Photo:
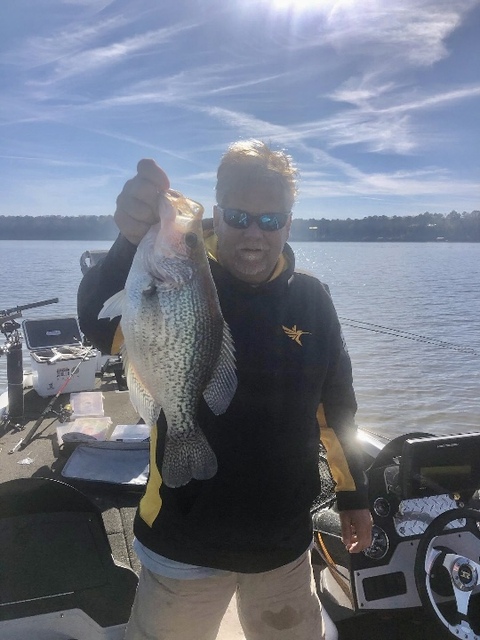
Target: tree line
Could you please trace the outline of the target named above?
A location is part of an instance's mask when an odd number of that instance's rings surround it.
[[[293,219],[290,236],[290,241],[322,241],[403,242],[480,242],[480,211],[476,210],[469,213],[452,211],[448,214],[431,213],[427,212],[416,216],[371,216],[360,219]],[[0,216],[0,240],[101,240],[112,241],[116,238],[118,231],[112,216]]]
[[[293,220],[291,238],[300,241],[320,241],[407,242],[430,242],[434,241],[457,242],[480,242],[480,211],[476,210],[470,213],[453,211],[448,214],[431,213],[427,212],[414,216],[370,216],[362,219],[328,220],[323,218],[319,220]]]

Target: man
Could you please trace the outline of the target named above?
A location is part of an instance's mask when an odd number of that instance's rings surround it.
[[[371,538],[371,518],[368,509],[366,481],[355,437],[355,403],[350,360],[343,343],[338,319],[326,287],[313,277],[295,272],[293,253],[287,243],[296,191],[296,172],[289,156],[255,140],[231,144],[218,169],[213,225],[205,224],[205,241],[222,311],[234,339],[239,387],[226,413],[216,417],[203,402],[198,411],[199,423],[216,454],[219,472],[209,480],[194,480],[174,490],[161,482],[161,464],[166,426],[162,414],[157,422],[148,484],[135,520],[136,549],[143,566],[126,636],[127,640],[214,640],[231,597],[236,592],[240,620],[247,640],[320,640],[325,637],[321,608],[315,591],[309,554],[312,537],[310,506],[320,491],[317,461],[320,430],[335,481],[344,543],[352,554],[369,546]],[[136,177],[127,182],[117,201],[115,219],[121,233],[103,263],[86,273],[79,291],[79,318],[84,335],[105,352],[115,351],[120,343],[117,321],[96,320],[103,302],[123,287],[136,247],[151,224],[158,221],[158,194],[170,187],[166,174],[151,160],[141,160]]]

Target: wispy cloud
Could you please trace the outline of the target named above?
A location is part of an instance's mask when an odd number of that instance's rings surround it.
[[[369,58],[380,60],[388,53],[392,64],[392,58],[405,63],[422,66],[428,66],[444,58],[449,53],[444,40],[459,26],[468,11],[479,4],[477,0],[404,0],[400,3],[372,2],[345,3],[337,2],[329,14],[327,24],[327,36],[329,43],[344,54],[351,56],[361,54]]]
[[[364,144],[369,151],[378,152],[390,152],[402,154],[415,152],[424,140],[412,117],[415,113],[424,114],[430,110],[448,107],[451,103],[463,101],[480,96],[480,85],[478,84],[422,96],[418,96],[418,89],[414,98],[408,96],[409,90],[404,87],[396,86],[392,83],[375,87],[365,85],[361,79],[357,88],[352,87],[354,81],[350,79],[347,84],[339,88],[330,96],[333,100],[350,104],[354,108],[344,109],[332,117],[316,123],[305,125],[313,131],[316,127],[318,134],[323,135],[330,148],[351,144]]]
[[[106,46],[94,47],[86,50],[73,52],[58,59],[52,74],[43,81],[35,81],[31,84],[50,84],[77,76],[83,76],[91,74],[92,72],[99,73],[106,67],[118,64],[132,55],[147,52],[166,44],[183,32],[194,28],[198,25],[190,23],[154,30],[121,40]]]
[[[76,160],[60,158],[51,158],[43,156],[8,155],[1,154],[0,158],[13,161],[24,162],[38,163],[49,166],[72,168],[93,168],[97,169],[101,167],[105,169],[105,163],[98,163]]]
[[[77,25],[69,24],[67,28],[60,29],[50,36],[34,36],[29,38],[18,47],[3,54],[3,63],[20,66],[25,69],[30,69],[49,64],[69,57],[83,51],[87,47],[103,38],[108,37],[114,32],[129,23],[124,15],[116,15],[93,23]]]
[[[474,84],[446,91],[421,95],[418,95],[419,91],[415,88],[415,98],[411,100],[408,95],[409,89],[391,82],[388,84],[375,86],[369,82],[368,78],[351,79],[328,96],[335,101],[349,103],[367,112],[373,112],[381,114],[403,113],[432,108],[453,102],[468,99],[480,95],[480,84]]]
[[[353,196],[370,197],[377,196],[414,197],[420,194],[424,197],[432,196],[436,197],[455,195],[460,189],[464,197],[470,198],[478,196],[478,182],[471,180],[453,180],[450,172],[442,168],[432,168],[415,171],[396,171],[389,173],[376,172],[371,174],[361,173],[354,179],[345,180],[339,179],[332,179],[313,170],[305,169],[302,173],[302,180],[301,197],[307,199],[315,199],[329,197],[344,197]]]

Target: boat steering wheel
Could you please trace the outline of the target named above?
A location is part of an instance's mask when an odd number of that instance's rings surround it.
[[[459,640],[480,640],[480,511],[469,508],[460,508],[447,511],[436,518],[427,528],[419,543],[415,563],[415,580],[420,599],[427,612],[453,637]]]

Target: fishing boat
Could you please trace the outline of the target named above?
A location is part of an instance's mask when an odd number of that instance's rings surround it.
[[[122,638],[136,588],[139,564],[132,547],[132,521],[148,472],[148,443],[129,400],[120,360],[100,354],[80,340],[75,318],[51,318],[47,324],[23,323],[23,336],[34,353],[35,371],[26,375],[21,368],[21,330],[17,320],[31,307],[54,303],[54,299],[0,311],[1,330],[5,338],[2,354],[9,358],[9,389],[0,396],[0,565],[0,638],[16,640],[50,640],[65,638],[80,640],[116,640]],[[312,550],[318,594],[332,623],[326,640],[382,637],[418,639],[458,638],[480,640],[480,432],[437,436],[415,431],[390,440],[361,426],[357,441],[364,454],[374,528],[372,547],[360,554],[349,555],[341,542],[340,519],[335,503],[334,488],[323,450],[318,453],[323,490],[311,509],[314,533]],[[218,640],[242,639],[233,601],[219,631]],[[102,256],[83,254],[81,262],[83,272]],[[81,401],[92,406],[82,412]]]

